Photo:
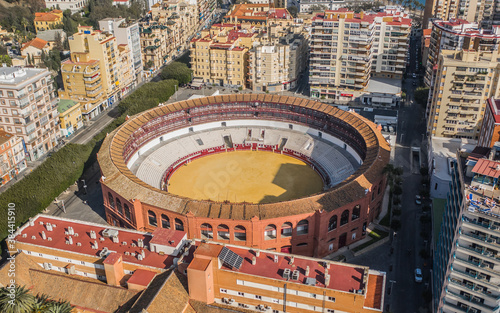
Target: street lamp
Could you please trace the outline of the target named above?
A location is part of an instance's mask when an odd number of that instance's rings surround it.
[[[64,213],[66,213],[64,202],[64,200],[58,200],[56,197],[55,202],[57,203],[62,202],[62,208]]]
[[[87,193],[87,186],[84,179],[82,179],[84,191],[85,196]]]

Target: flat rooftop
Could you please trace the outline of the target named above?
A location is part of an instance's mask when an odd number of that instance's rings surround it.
[[[434,168],[433,175],[442,180],[451,180],[451,175],[449,167],[449,159],[456,159],[457,149],[466,152],[472,152],[476,145],[476,140],[464,139],[453,138],[435,137],[433,135],[431,142],[431,151],[434,164]]]
[[[30,68],[12,67],[2,66],[0,69],[0,85],[12,85],[14,86],[19,84],[45,72],[46,74],[50,73],[45,69],[34,68]]]
[[[368,92],[376,93],[389,94],[393,95],[401,93],[401,85],[402,87],[401,79],[395,79],[375,77],[370,78],[367,86],[365,90]]]
[[[71,252],[84,254],[100,258],[100,253],[105,246],[111,253],[115,252],[121,254],[123,261],[140,265],[158,268],[169,268],[173,263],[174,256],[168,255],[162,255],[152,252],[148,248],[153,237],[148,233],[120,228],[73,220],[39,214],[33,220],[33,227],[28,222],[20,228],[16,233],[15,239],[19,242]],[[114,243],[112,239],[103,235],[105,229],[118,230],[118,243]],[[142,239],[145,248],[138,248],[138,239]],[[137,255],[144,251],[145,257],[140,262]],[[68,235],[68,227],[72,227],[75,235]],[[96,233],[96,239],[92,239],[90,235],[91,230]],[[98,249],[93,249],[92,246],[95,241],[98,243]],[[73,244],[66,244],[70,236],[73,240]],[[48,231],[48,222],[52,225],[52,231]],[[46,235],[47,239],[42,239],[42,232]],[[185,232],[175,231],[180,233],[185,234]]]

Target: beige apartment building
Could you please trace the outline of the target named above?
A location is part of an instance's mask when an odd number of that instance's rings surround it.
[[[143,63],[146,68],[156,70],[184,52],[189,47],[189,43],[195,34],[199,25],[198,8],[196,5],[176,0],[170,0],[154,4],[151,9],[151,13],[153,22],[146,22],[141,24],[140,29],[141,45],[143,52]]]
[[[477,22],[483,27],[487,27],[500,24],[500,11],[497,10],[500,5],[500,0],[449,0],[445,1],[441,0],[428,0],[425,5],[424,16],[424,28],[428,28],[431,18],[443,20],[462,19],[471,22]]]
[[[84,120],[89,120],[95,117],[107,107],[106,89],[104,88],[100,64],[98,60],[93,59],[89,59],[89,55],[85,53],[75,53],[71,55],[78,61],[66,60],[61,63],[61,71],[64,87],[64,91],[59,92],[60,98],[78,101],[81,105],[81,110]]]
[[[310,41],[310,79],[311,97],[344,101],[351,101],[358,98],[367,104],[382,104],[396,105],[396,100],[401,94],[401,81],[405,67],[408,45],[408,40],[411,28],[411,20],[404,12],[355,13],[346,9],[341,9],[333,11],[328,10],[315,16],[312,22],[312,33]]]
[[[53,79],[50,72],[45,69],[10,67],[2,66],[0,69],[0,129],[20,137],[24,140],[27,158],[32,161],[40,158],[57,145],[61,136],[59,130],[58,120],[57,101],[53,84]]]
[[[193,77],[215,85],[233,87],[246,88],[246,75],[248,63],[248,57],[247,53],[252,47],[257,35],[252,26],[244,28],[240,25],[230,24],[215,24],[209,29],[203,30],[200,37],[191,40],[191,67],[193,71]]]
[[[429,115],[427,125],[427,130],[429,135],[441,137],[461,138],[478,139],[486,104],[488,98],[493,97],[497,98],[500,93],[498,82],[500,71],[500,66],[497,61],[498,51],[489,52],[441,50],[436,73],[436,77],[433,88],[434,92],[429,100]]]
[[[107,99],[107,106],[111,106],[122,95],[122,89],[127,87],[122,78],[122,70],[127,70],[119,62],[119,53],[117,41],[115,37],[109,33],[104,33],[99,30],[95,30],[90,26],[78,26],[78,32],[69,37],[69,41],[71,53],[71,61],[76,62],[80,62],[86,54],[85,61],[94,60],[99,61],[99,69],[102,83],[103,91]]]
[[[264,41],[250,49],[248,53],[248,87],[254,91],[271,92],[278,92],[295,88],[299,77],[305,70],[307,63],[308,46],[306,40],[302,35],[294,34],[290,34],[273,43]]]

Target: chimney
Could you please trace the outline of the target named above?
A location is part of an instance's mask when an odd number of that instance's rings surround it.
[[[46,227],[47,231],[53,231],[53,229],[52,224],[48,223],[47,222]]]
[[[145,259],[145,251],[143,250],[141,250],[141,253],[140,253],[143,259],[144,257]]]
[[[329,286],[330,282],[330,275],[325,275],[325,285],[326,287]]]
[[[119,239],[118,236],[114,236],[113,235],[112,240],[114,243],[119,243]]]
[[[277,263],[278,263],[278,256],[276,255],[274,255],[274,262]]]
[[[259,257],[260,255],[260,250],[257,250],[256,253],[256,257]]]
[[[30,218],[29,221],[29,226],[34,226],[34,222],[32,218]]]
[[[137,246],[141,248],[145,247],[144,246],[143,241],[142,239],[138,239],[138,243]]]
[[[256,257],[254,257],[256,256],[252,257],[252,265],[256,265]]]
[[[310,267],[308,266],[306,267],[305,276],[309,276],[310,272]]]
[[[70,227],[72,226],[68,227],[68,234],[70,235],[74,235],[74,231],[72,227]]]
[[[90,238],[92,239],[96,239],[96,235],[95,231],[91,230],[90,233]]]
[[[292,265],[294,261],[294,257],[293,256],[290,258],[289,265]]]
[[[325,262],[325,267],[326,269],[330,269],[330,263],[329,262]]]
[[[68,238],[68,242],[71,246],[73,244],[73,240],[71,236],[69,236]]]
[[[45,232],[43,231],[42,230],[41,235],[43,240],[47,240],[45,239],[47,238]]]
[[[329,273],[328,269],[327,268],[325,271],[325,276],[330,274]]]
[[[94,247],[93,248],[97,250],[98,248],[98,244],[97,240],[94,240]]]

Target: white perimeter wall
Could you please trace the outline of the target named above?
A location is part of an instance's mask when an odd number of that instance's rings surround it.
[[[129,168],[134,164],[138,157],[157,145],[161,142],[170,140],[190,133],[189,129],[192,128],[194,132],[200,132],[222,127],[222,123],[226,123],[226,127],[264,127],[282,129],[287,131],[291,130],[289,125],[294,125],[292,130],[320,137],[318,133],[322,132],[322,139],[323,139],[344,149],[360,164],[362,164],[362,160],[359,154],[354,149],[338,138],[319,130],[314,129],[306,126],[285,122],[264,120],[227,120],[195,125],[194,126],[182,128],[159,136],[151,140],[141,147],[129,160],[127,164]]]

